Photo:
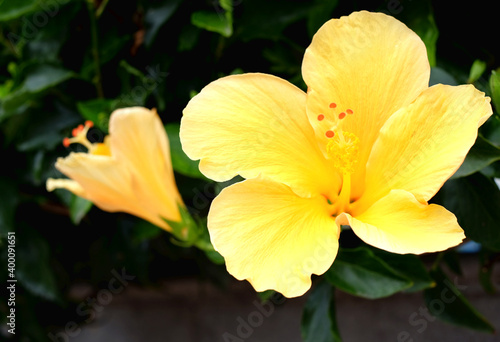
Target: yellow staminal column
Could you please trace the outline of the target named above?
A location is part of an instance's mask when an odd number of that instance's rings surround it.
[[[334,211],[338,214],[347,211],[350,205],[351,183],[351,176],[358,161],[359,147],[359,138],[352,133],[340,130],[329,139],[326,150],[335,167],[342,175],[343,181],[341,190],[338,197],[335,202],[335,207]]]
[[[325,144],[323,149],[326,153],[326,157],[332,161],[334,166],[342,176],[342,186],[339,192],[334,195],[324,195],[331,206],[330,211],[333,217],[341,213],[348,211],[350,205],[351,187],[351,175],[354,171],[359,158],[359,138],[354,134],[350,132],[342,130],[343,123],[351,117],[355,112],[350,108],[346,108],[333,102],[325,106],[325,111],[316,116],[316,121],[317,129],[324,133],[321,134],[321,144]]]

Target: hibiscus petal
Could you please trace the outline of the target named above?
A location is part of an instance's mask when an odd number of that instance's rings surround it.
[[[478,128],[492,113],[490,99],[471,85],[456,86],[436,85],[423,92],[412,104],[394,114],[383,127],[375,144],[367,164],[366,183],[366,194],[358,204],[358,212],[386,194],[392,189],[401,189],[411,192],[422,204],[429,200],[452,174],[458,169],[477,137]]]
[[[133,183],[132,176],[126,166],[109,157],[96,155],[90,155],[86,153],[71,153],[67,158],[58,158],[56,165],[57,169],[71,179],[64,179],[48,180],[47,184],[47,188],[50,192],[56,188],[63,188],[72,192],[76,195],[92,201],[97,206],[103,210],[110,212],[126,212],[149,221],[164,229],[171,230],[157,213],[153,212],[146,202],[141,201],[136,197],[136,193],[132,188]]]
[[[191,100],[185,109],[181,123],[180,136],[184,151],[193,160],[201,159],[200,169],[203,174],[216,181],[225,181],[238,174],[246,178],[251,178],[261,175],[288,185],[297,193],[305,196],[338,189],[339,177],[331,175],[331,168],[319,150],[305,112],[305,94],[291,83],[276,77],[264,74],[245,74],[225,77],[210,84]]]
[[[155,110],[151,110],[141,107],[132,107],[115,110],[110,117],[109,129],[111,138],[110,144],[113,156],[129,169],[132,176],[131,183],[137,201],[145,202],[144,205],[148,207],[150,211],[158,213],[163,217],[172,220],[177,220],[181,217],[178,212],[178,203],[182,203],[175,181],[170,156],[169,143],[162,123]]]
[[[73,180],[69,179],[57,179],[49,178],[46,183],[46,187],[49,192],[53,191],[56,189],[65,189],[80,197],[87,198],[88,196],[85,191],[81,186],[80,184]]]
[[[370,245],[390,252],[403,254],[408,253],[419,254],[423,253],[441,251],[459,244],[465,237],[464,233],[458,224],[455,216],[443,207],[435,204],[421,204],[411,193],[401,190],[394,190],[378,201],[362,214],[355,217],[345,213],[338,216],[336,221],[340,225],[350,225],[357,236]]]
[[[314,128],[320,147],[324,151],[326,145],[325,126],[332,117],[343,114],[342,129],[356,135],[360,140],[359,170],[353,176],[353,184],[358,184],[354,191],[356,196],[362,189],[363,169],[378,132],[389,116],[401,107],[411,103],[428,85],[430,70],[425,45],[417,35],[403,24],[394,18],[381,13],[372,13],[361,11],[339,19],[332,19],[322,26],[314,36],[311,44],[306,50],[302,66],[302,74],[308,87],[307,112],[310,121]],[[320,114],[325,115],[322,121],[317,120]]]
[[[122,210],[124,199],[131,197],[130,186],[130,175],[126,169],[122,167],[117,167],[117,162],[110,157],[95,155],[90,155],[86,153],[71,153],[65,158],[58,158],[55,165],[57,169],[79,185],[78,187],[72,186],[66,186],[69,180],[57,180],[63,183],[53,183],[52,186],[62,186],[78,195],[82,195],[93,202],[104,210],[113,212]],[[75,192],[73,190],[84,190]]]
[[[257,291],[273,289],[288,297],[300,296],[311,287],[311,274],[322,274],[331,266],[338,250],[338,237],[339,231],[333,219],[328,212],[327,203],[324,197],[308,198],[298,197],[288,186],[260,178],[256,178],[237,183],[224,189],[213,202],[208,218],[208,227],[213,245],[225,259],[228,272],[240,280],[247,279]]]

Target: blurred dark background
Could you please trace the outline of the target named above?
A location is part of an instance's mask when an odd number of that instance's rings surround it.
[[[18,334],[14,336],[2,331],[1,340],[46,341],[48,333],[57,331],[70,321],[81,323],[90,318],[75,310],[88,295],[107,287],[113,270],[134,275],[134,286],[149,288],[160,287],[171,279],[197,279],[223,289],[231,288],[232,280],[223,266],[198,249],[176,246],[168,233],[127,214],[105,212],[65,191],[46,192],[45,182],[48,177],[62,177],[53,166],[57,157],[64,157],[76,147],[64,148],[61,143],[74,127],[86,120],[93,120],[96,125],[89,135],[90,139],[101,140],[107,132],[107,121],[112,109],[137,105],[157,109],[170,134],[177,184],[186,203],[201,220],[205,217],[211,201],[223,185],[213,183],[199,174],[182,153],[176,134],[183,109],[191,97],[213,80],[232,73],[261,72],[277,75],[305,89],[300,72],[302,56],[314,33],[326,20],[359,10],[380,11],[393,15],[414,29],[427,44],[437,79],[445,83],[467,83],[472,64],[477,60],[485,61],[483,75],[473,82],[481,90],[489,92],[488,81],[490,73],[499,67],[497,12],[494,3],[402,0],[398,1],[295,1],[276,0],[192,1],[172,0],[138,1],[26,0],[15,2],[6,0],[0,3],[0,144],[2,160],[0,175],[0,249],[2,265],[7,265],[6,238],[9,231],[16,233],[16,326]],[[6,292],[0,299],[0,321],[4,327],[8,309]],[[498,165],[492,163],[488,176],[498,176]],[[356,238],[345,235],[345,246],[357,244]],[[0,279],[8,279],[7,268],[1,266]],[[486,129],[496,133],[497,125]],[[83,294],[76,291],[83,286]]]

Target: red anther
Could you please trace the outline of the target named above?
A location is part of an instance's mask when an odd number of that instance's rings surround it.
[[[325,117],[323,114],[319,114],[321,115],[318,115],[317,119],[318,121],[322,121]]]
[[[85,126],[90,128],[94,126],[92,125],[94,125],[92,121],[88,120],[86,121],[85,122]]]
[[[346,112],[347,114],[352,115],[353,113],[354,112],[350,109],[347,109]]]
[[[337,107],[336,103],[330,103],[329,106],[329,108],[336,108]]]
[[[68,146],[69,148],[70,143],[70,139],[67,137],[66,136],[63,140],[62,145],[63,143],[63,146],[67,148]]]
[[[334,132],[330,130],[327,130],[325,134],[327,138],[330,138],[334,137]]]
[[[345,112],[341,112],[339,115],[339,119],[341,119],[345,118],[346,114]]]
[[[72,130],[72,134],[75,138],[84,128],[85,127],[81,124],[79,125],[75,128]]]

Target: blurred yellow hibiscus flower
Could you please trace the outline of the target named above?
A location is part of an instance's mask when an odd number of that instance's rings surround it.
[[[394,253],[422,253],[440,251],[459,244],[465,236],[454,215],[441,206],[427,203],[461,164],[477,136],[478,129],[492,113],[490,99],[471,85],[456,86],[436,85],[429,87],[430,68],[425,46],[419,37],[401,22],[385,14],[362,11],[325,23],[315,35],[303,58],[302,73],[308,88],[307,94],[285,80],[266,74],[253,73],[225,77],[211,83],[189,102],[183,113],[180,132],[183,149],[192,160],[200,159],[200,171],[214,181],[226,181],[237,175],[247,178],[224,189],[213,201],[208,218],[208,227],[213,245],[225,259],[228,271],[239,280],[247,279],[257,291],[273,289],[288,297],[300,296],[311,287],[311,274],[322,274],[332,265],[338,250],[338,239],[342,226],[349,226],[366,243]]]
[[[185,208],[175,182],[170,156],[169,142],[161,121],[155,110],[150,110],[140,107],[130,107],[116,110],[111,114],[109,124],[109,134],[102,143],[90,143],[86,137],[88,130],[92,125],[91,121],[73,130],[73,138],[66,138],[63,142],[66,147],[75,142],[87,147],[88,153],[71,152],[67,158],[58,158],[55,167],[70,179],[48,179],[46,186],[49,191],[59,188],[67,189],[76,195],[91,201],[101,209],[111,212],[125,212],[142,218],[170,232],[172,228],[166,221],[182,222],[180,210]]]

